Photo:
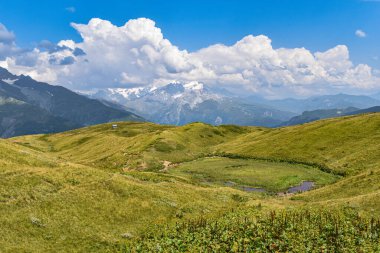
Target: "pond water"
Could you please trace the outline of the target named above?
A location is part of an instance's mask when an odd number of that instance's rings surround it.
[[[291,187],[287,190],[288,193],[292,193],[303,192],[311,190],[314,186],[314,182],[310,181],[303,181],[301,185],[297,186]]]
[[[283,193],[295,193],[308,191],[312,189],[314,187],[315,183],[311,181],[303,181],[300,185],[291,187],[286,191]],[[239,188],[240,189],[247,192],[268,192],[263,188],[255,187],[243,186]],[[229,181],[227,182],[225,182],[225,186],[229,186],[231,187],[236,185],[236,183]]]

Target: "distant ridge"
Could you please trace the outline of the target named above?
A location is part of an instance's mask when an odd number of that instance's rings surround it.
[[[108,122],[117,120],[122,121],[143,121],[144,119],[137,115],[122,109],[113,108],[104,104],[99,101],[85,97],[60,86],[55,86],[33,80],[31,77],[22,75],[21,76],[13,75],[4,68],[0,68],[0,136],[4,138],[18,135],[57,132],[84,126]]]
[[[288,98],[284,99],[274,100],[259,99],[256,97],[248,97],[247,100],[257,100],[259,103],[276,108],[282,108],[282,110],[290,111],[296,113],[302,113],[305,111],[323,110],[330,109],[339,109],[353,107],[360,109],[363,109],[371,107],[380,105],[380,101],[372,97],[363,95],[354,95],[344,94],[329,95],[315,96],[303,99]]]
[[[300,115],[296,116],[285,122],[280,125],[283,126],[288,126],[302,124],[322,119],[330,118],[334,117],[338,117],[346,115],[350,113],[354,113],[360,109],[353,107],[348,107],[350,108],[340,109],[329,109],[309,111],[305,111]]]
[[[380,112],[380,106],[376,106],[368,108],[364,109],[358,110],[351,112],[345,114],[347,115],[353,115],[367,113],[373,113]]]
[[[97,91],[89,97],[120,104],[149,120],[156,123],[165,124],[182,125],[194,122],[202,122],[214,125],[227,124],[246,125],[273,127],[297,114],[281,109],[259,104],[254,101],[250,102],[244,101],[225,90],[213,88],[199,82],[190,82],[186,83],[174,82],[160,87],[147,86],[147,87],[126,89],[120,88],[111,88]]]

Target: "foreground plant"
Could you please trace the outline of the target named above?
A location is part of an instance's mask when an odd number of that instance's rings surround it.
[[[235,211],[217,219],[210,220],[202,218],[187,221],[168,228],[156,228],[138,239],[131,241],[121,249],[125,252],[380,252],[380,219],[362,217],[356,212],[350,209],[336,210],[320,210],[302,209],[300,210],[289,210],[271,211],[264,215],[258,210]]]

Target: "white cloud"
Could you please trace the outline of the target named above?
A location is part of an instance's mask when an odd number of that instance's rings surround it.
[[[367,36],[365,32],[362,30],[359,29],[355,31],[355,35],[360,38],[365,38]]]
[[[350,60],[348,48],[342,44],[323,52],[311,52],[304,48],[284,48],[274,49],[269,38],[263,35],[255,36],[249,35],[229,46],[221,44],[217,44],[192,52],[181,50],[164,37],[161,30],[156,26],[154,21],[144,18],[134,19],[119,27],[106,20],[95,18],[90,20],[88,24],[71,24],[80,34],[83,40],[78,43],[71,40],[64,40],[53,46],[48,43],[44,43],[45,49],[37,48],[32,51],[16,56],[9,56],[1,65],[16,73],[28,74],[39,80],[62,85],[74,89],[81,90],[110,87],[128,87],[153,85],[161,85],[171,81],[200,81],[209,85],[220,86],[233,89],[249,90],[271,95],[281,92],[281,95],[294,94],[310,94],[338,89],[371,89],[380,84],[379,79],[368,65],[361,64],[355,66]]]
[[[16,53],[20,51],[20,49],[16,47],[15,40],[16,38],[13,32],[8,30],[4,25],[0,23],[0,60],[2,60],[6,57],[11,56]]]
[[[15,37],[14,33],[8,30],[4,25],[0,23],[0,41],[1,43],[5,43],[9,44],[14,42],[15,38]]]

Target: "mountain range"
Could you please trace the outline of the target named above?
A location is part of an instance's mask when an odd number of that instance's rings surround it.
[[[373,94],[372,93],[371,97],[376,99],[379,100],[380,100],[380,92],[377,93]]]
[[[332,95],[316,96],[304,99],[296,99],[292,98],[276,100],[271,100],[256,96],[241,97],[224,90],[212,88],[204,84],[197,82],[182,83],[176,82],[160,87],[149,87],[125,89],[121,88],[97,90],[89,96],[101,100],[107,103],[122,105],[126,109],[136,113],[155,123],[181,125],[197,121],[203,122],[215,125],[226,124],[249,125],[272,127],[308,122],[329,117],[341,116],[354,111],[380,105],[380,101],[370,96],[341,94]]]
[[[258,97],[249,97],[244,100],[249,101],[256,101],[261,104],[278,108],[295,113],[300,114],[305,111],[321,110],[332,109],[342,109],[352,107],[362,109],[380,105],[380,101],[372,97],[363,95],[336,94],[335,95],[331,95],[313,96],[308,98],[302,99],[289,98],[277,100],[269,100]]]
[[[310,97],[305,99],[291,99],[271,100],[256,96],[250,96],[242,97],[223,89],[211,87],[199,82],[191,82],[185,83],[175,82],[159,87],[152,86],[128,89],[122,88],[115,88],[101,89],[85,95],[74,92],[61,86],[57,86],[37,81],[28,76],[11,74],[5,68],[0,68],[0,136],[4,138],[20,135],[59,132],[90,125],[114,121],[149,121],[162,124],[182,125],[194,122],[202,122],[214,125],[231,124],[246,126],[258,126],[273,127],[300,124],[326,118],[366,112],[362,110],[379,106],[380,102],[373,97],[342,94]]]
[[[357,111],[360,109],[353,107],[347,107],[349,108],[341,109],[322,109],[310,111],[305,111],[300,115],[296,116],[292,118],[288,121],[282,123],[281,126],[288,126],[301,124],[327,118],[338,117],[346,115],[348,113],[352,113]]]
[[[22,75],[18,76],[12,74],[3,68],[0,68],[0,136],[4,138],[17,135],[58,132],[84,126],[119,120],[143,121],[144,119],[128,111],[108,106],[96,100],[80,95],[61,86],[55,86],[33,80],[31,77]]]
[[[115,103],[121,104],[126,108],[134,112],[155,123],[181,125],[193,122],[198,121],[215,125],[226,124],[251,125],[273,127],[287,120],[296,115],[295,113],[285,111],[265,105],[241,102],[239,98],[222,89],[213,89],[201,83],[197,82],[182,83],[176,82],[157,88],[153,87],[126,89],[110,89],[100,90],[90,96],[94,98],[111,101]]]

